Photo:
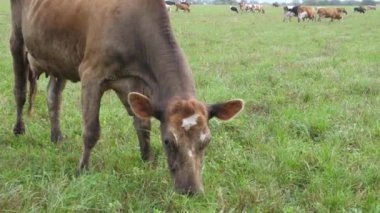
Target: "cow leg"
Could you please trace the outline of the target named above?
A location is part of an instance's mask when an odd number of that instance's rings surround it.
[[[150,161],[154,159],[154,155],[151,150],[150,141],[151,121],[149,120],[144,120],[134,116],[134,127],[137,133],[140,148],[141,156],[144,161]]]
[[[14,29],[11,36],[10,41],[10,48],[13,60],[14,79],[14,93],[16,104],[16,114],[17,112],[16,122],[13,129],[14,134],[16,135],[25,134],[25,127],[22,116],[23,108],[26,101],[27,80],[28,74],[25,64],[24,55],[24,44],[21,32],[14,32],[18,30]]]
[[[152,151],[151,150],[150,142],[151,120],[141,119],[133,115],[133,113],[130,108],[128,101],[128,93],[129,89],[128,87],[128,83],[122,80],[118,82],[115,82],[112,86],[112,87],[127,110],[129,115],[133,116],[134,122],[134,127],[136,131],[138,138],[140,148],[141,156],[144,161],[149,161],[154,159],[154,155]]]
[[[82,102],[83,124],[84,125],[83,132],[84,149],[82,155],[79,168],[80,173],[83,169],[88,170],[89,166],[89,161],[92,148],[94,147],[98,140],[100,135],[99,110],[100,108],[101,97],[103,93],[100,81],[93,79],[92,80],[90,76],[86,76],[86,73],[84,73],[81,78],[82,82],[82,90],[81,94]]]
[[[48,96],[47,101],[48,107],[51,126],[51,141],[53,142],[57,142],[61,140],[62,139],[62,135],[60,127],[60,123],[59,119],[61,102],[62,98],[62,92],[65,86],[66,82],[66,80],[65,80],[51,76],[48,85]]]
[[[37,79],[34,73],[28,67],[29,81],[30,84],[29,89],[29,96],[28,100],[29,104],[28,109],[28,114],[30,117],[33,113],[33,107],[35,99],[37,87]]]

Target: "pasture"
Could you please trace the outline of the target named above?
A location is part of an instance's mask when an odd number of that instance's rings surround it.
[[[100,116],[102,135],[92,154],[92,165],[89,172],[79,177],[75,175],[82,149],[82,128],[80,98],[80,84],[68,83],[64,92],[61,121],[65,140],[57,145],[50,143],[49,120],[46,103],[46,88],[48,80],[44,76],[40,77],[34,114],[30,117],[25,116],[26,134],[17,138],[12,131],[15,120],[15,103],[12,90],[13,80],[12,61],[9,50],[10,14],[8,0],[0,2],[0,190],[0,211],[5,212],[71,212],[75,211],[104,212],[293,212],[334,212],[338,211],[359,212],[380,212],[380,11],[369,11],[365,14],[354,14],[352,7],[346,7],[349,13],[340,21],[331,21],[297,23],[295,17],[291,23],[282,23],[282,8],[274,8],[267,6],[265,14],[236,14],[229,11],[229,6],[202,6],[192,5],[190,13],[171,13],[172,27],[177,39],[184,51],[191,66],[196,84],[198,98],[210,103],[234,98],[244,99],[246,103],[245,110],[232,121],[224,123],[216,120],[210,121],[213,138],[206,152],[203,174],[205,191],[203,195],[188,197],[174,192],[160,138],[159,123],[154,120],[152,130],[152,145],[157,157],[153,164],[141,161],[137,139],[131,119],[114,93],[109,92],[103,96]]]

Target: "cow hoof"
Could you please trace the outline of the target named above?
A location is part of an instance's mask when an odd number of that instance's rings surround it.
[[[143,156],[141,156],[143,161],[150,162],[154,162],[155,160],[155,156],[153,152],[150,152],[146,153],[141,155]]]
[[[76,177],[78,177],[85,174],[89,171],[88,168],[89,167],[84,167],[80,166],[77,170],[76,173]]]
[[[57,143],[63,140],[65,138],[63,137],[61,132],[56,132],[58,133],[52,133],[51,136],[51,142],[56,143]]]
[[[23,122],[19,122],[21,123],[16,123],[13,129],[14,134],[17,135],[21,135],[25,133],[25,127]]]

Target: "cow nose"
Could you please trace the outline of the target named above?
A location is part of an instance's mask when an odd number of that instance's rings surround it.
[[[203,194],[204,190],[203,186],[201,185],[199,186],[193,186],[183,187],[179,187],[175,189],[176,192],[184,195],[191,196],[202,194]]]

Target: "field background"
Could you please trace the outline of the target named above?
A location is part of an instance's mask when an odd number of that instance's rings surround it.
[[[31,117],[25,116],[27,130],[25,136],[15,137],[11,131],[15,120],[15,104],[12,90],[13,80],[12,61],[9,51],[10,14],[8,0],[0,0],[0,212],[120,211],[125,212],[239,212],[243,211],[288,212],[334,212],[338,211],[357,212],[380,212],[380,11],[369,11],[365,14],[354,14],[352,7],[347,7],[349,13],[341,22],[327,20],[317,23],[282,22],[282,8],[267,7],[266,15],[230,13],[228,6],[191,6],[191,14],[171,13],[172,26],[178,41],[186,54],[194,75],[199,99],[210,103],[239,97],[246,101],[245,110],[235,120],[225,123],[214,120],[210,121],[213,137],[205,157],[204,179],[205,195],[187,197],[174,193],[160,139],[159,123],[155,120],[152,131],[152,144],[158,159],[153,165],[140,160],[139,149],[132,123],[122,105],[111,91],[102,98],[101,117],[102,135],[93,152],[91,172],[77,178],[75,173],[82,150],[81,129],[80,84],[69,83],[65,89],[61,124],[66,138],[62,144],[55,145],[50,142],[49,122],[46,104],[46,91],[47,79],[40,77],[35,114]]]

